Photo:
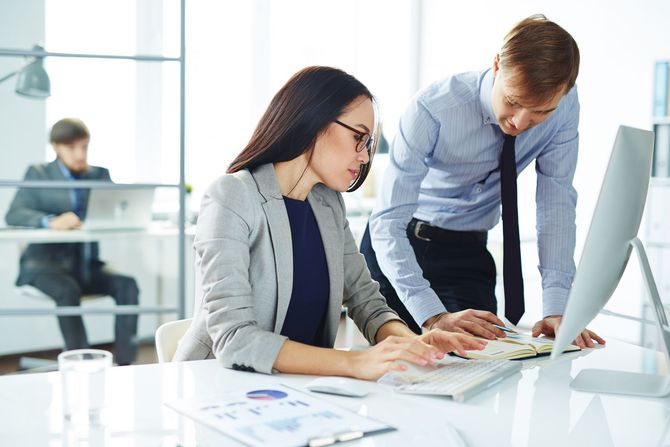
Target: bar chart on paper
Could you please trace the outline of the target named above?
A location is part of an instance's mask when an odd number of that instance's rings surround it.
[[[323,440],[324,444],[341,440],[394,430],[389,425],[361,415],[305,393],[282,385],[266,389],[243,390],[205,399],[184,399],[167,403],[169,407],[199,422],[228,435],[250,446],[259,446],[268,445],[289,447],[306,445],[315,440]]]

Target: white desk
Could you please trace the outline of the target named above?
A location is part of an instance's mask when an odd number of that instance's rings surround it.
[[[43,228],[34,229],[30,228],[20,228],[12,227],[0,228],[0,242],[37,243],[91,242],[118,237],[124,238],[133,237],[169,237],[178,235],[178,228],[171,223],[153,222],[147,229],[123,229],[95,230],[77,229],[65,231],[60,231]],[[194,236],[196,227],[190,226],[185,229],[186,236]]]
[[[621,342],[611,341],[607,348],[584,353],[575,353],[558,362],[540,361],[541,368],[529,368],[461,405],[444,398],[393,394],[375,383],[369,383],[370,394],[364,399],[319,395],[323,398],[394,425],[399,431],[370,437],[343,445],[360,446],[442,446],[451,444],[442,426],[448,421],[459,430],[469,446],[654,446],[670,444],[670,399],[646,399],[612,395],[598,395],[574,391],[568,387],[569,380],[583,367],[601,367],[632,371],[656,371],[660,356],[654,352]],[[107,377],[109,410],[107,426],[92,432],[90,445],[118,446],[201,446],[238,445],[235,441],[174,412],[162,403],[182,397],[205,396],[249,386],[265,387],[279,382],[299,388],[309,377],[285,375],[268,376],[222,369],[215,360],[112,368]],[[72,432],[65,431],[61,415],[60,378],[57,372],[31,375],[0,377],[0,438],[2,445],[41,446],[79,445],[67,441]]]

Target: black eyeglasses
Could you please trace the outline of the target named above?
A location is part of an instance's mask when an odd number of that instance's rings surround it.
[[[355,133],[357,136],[356,152],[360,152],[367,148],[368,153],[370,153],[373,145],[373,139],[369,133],[358,130],[338,120],[334,120],[334,122],[351,131]]]

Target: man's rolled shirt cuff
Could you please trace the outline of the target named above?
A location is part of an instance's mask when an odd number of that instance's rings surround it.
[[[556,287],[551,288],[547,288],[543,290],[543,318],[548,316],[557,315],[563,315],[566,307],[569,294],[569,289],[567,289]]]

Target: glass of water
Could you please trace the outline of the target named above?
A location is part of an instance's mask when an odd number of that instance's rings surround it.
[[[63,411],[65,419],[77,424],[82,423],[96,422],[100,420],[100,415],[105,403],[105,372],[112,364],[112,354],[106,350],[88,349],[81,349],[62,352],[58,357],[58,364],[62,382],[62,391]]]

